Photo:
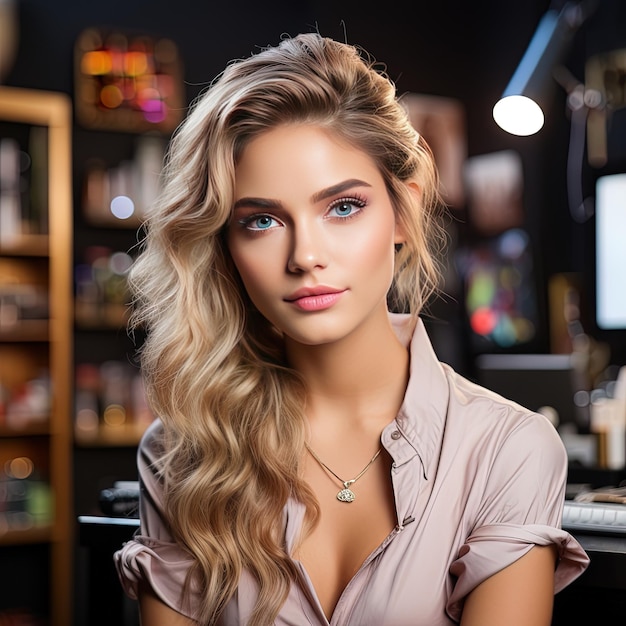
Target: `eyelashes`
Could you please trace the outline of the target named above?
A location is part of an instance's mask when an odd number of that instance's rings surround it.
[[[347,197],[338,199],[332,202],[328,210],[328,214],[332,211],[336,211],[335,217],[345,220],[345,219],[349,219],[357,216],[366,205],[365,199],[355,196],[351,197]]]
[[[281,224],[275,218],[268,214],[262,213],[254,214],[237,221],[243,227],[251,231],[257,231],[259,232],[273,228]]]

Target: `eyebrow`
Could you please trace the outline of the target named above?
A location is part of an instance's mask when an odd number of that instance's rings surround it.
[[[312,197],[312,201],[315,202],[326,199],[335,195],[346,191],[354,187],[360,186],[371,187],[371,185],[359,179],[348,179],[317,192]]]
[[[371,187],[370,183],[357,179],[348,179],[332,185],[313,194],[311,198],[312,202],[315,203],[346,191],[354,187]],[[243,197],[235,202],[233,209],[241,208],[245,206],[250,207],[254,207],[258,209],[273,209],[281,207],[281,202],[277,200],[255,197]]]

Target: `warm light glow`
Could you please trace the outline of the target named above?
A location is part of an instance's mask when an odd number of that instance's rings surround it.
[[[493,117],[497,124],[504,130],[514,135],[525,136],[531,135],[536,133],[543,127],[544,121],[544,116],[543,112],[537,103],[528,97],[519,95],[512,95],[504,98],[497,102],[493,109]]]
[[[100,99],[103,105],[109,109],[113,109],[119,107],[123,103],[124,99],[123,95],[121,91],[117,85],[108,85],[103,87],[100,93]]]
[[[127,52],[124,58],[125,68],[126,75],[133,77],[144,74],[149,70],[148,63],[148,59],[146,54],[142,52]]]
[[[77,118],[87,126],[134,131],[147,130],[156,125],[172,131],[183,115],[182,97],[183,91],[177,46],[170,40],[155,39],[146,35],[129,36],[115,31],[88,29],[80,35],[76,49],[76,60],[78,64],[76,91]]]
[[[125,423],[126,419],[126,413],[124,407],[116,404],[108,405],[104,411],[103,419],[106,426],[115,427],[121,426]]]
[[[94,410],[85,408],[78,411],[76,418],[76,430],[82,433],[93,433],[97,432],[99,420],[98,415]]]
[[[34,465],[31,459],[27,457],[17,457],[7,463],[8,467],[7,474],[17,479],[26,479],[31,475],[34,469]]]
[[[84,53],[81,62],[81,71],[86,74],[91,75],[102,75],[107,74],[111,71],[112,67],[111,55],[107,51],[99,50]]]

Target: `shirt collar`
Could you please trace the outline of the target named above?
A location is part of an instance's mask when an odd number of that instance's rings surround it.
[[[395,460],[396,464],[408,461],[416,452],[419,456],[427,479],[433,472],[438,461],[446,419],[449,397],[449,386],[443,367],[436,356],[421,319],[406,314],[390,314],[391,323],[398,338],[410,351],[410,365],[409,380],[404,399],[396,419],[397,426],[413,449],[413,453],[408,449]]]

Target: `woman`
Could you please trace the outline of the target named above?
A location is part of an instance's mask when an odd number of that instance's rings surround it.
[[[545,419],[470,383],[436,360],[418,315],[438,283],[436,258],[439,242],[437,179],[429,149],[410,124],[389,80],[353,47],[307,33],[230,66],[199,100],[173,140],[166,168],[164,192],[149,221],[144,251],[133,268],[132,285],[137,298],[134,322],[149,330],[141,356],[151,404],[159,418],[143,437],[138,457],[142,490],[140,531],[115,556],[121,579],[129,595],[139,598],[143,626],[201,624],[398,626],[550,624],[553,594],[585,570],[587,556],[573,538],[559,528],[566,476],[566,456],[555,430]]]

